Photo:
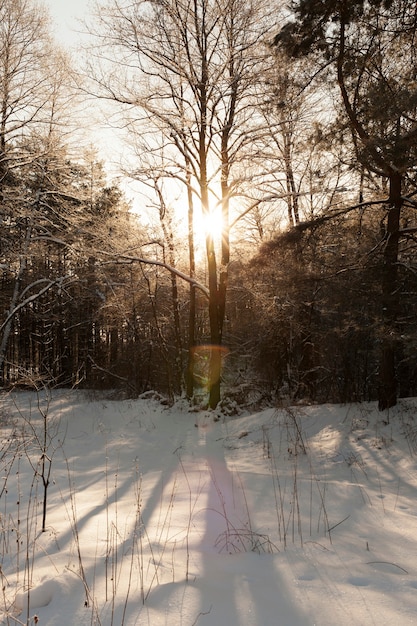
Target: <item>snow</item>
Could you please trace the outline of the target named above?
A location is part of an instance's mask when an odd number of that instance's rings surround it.
[[[190,412],[185,401],[168,408],[152,395],[136,400],[112,400],[79,391],[57,391],[49,393],[17,392],[1,397],[1,480],[0,484],[1,624],[152,626],[340,626],[417,624],[417,564],[416,560],[417,502],[417,400],[404,400],[389,413],[378,413],[374,404],[307,406],[272,409],[226,417],[213,411]],[[46,526],[41,531],[46,482]]]

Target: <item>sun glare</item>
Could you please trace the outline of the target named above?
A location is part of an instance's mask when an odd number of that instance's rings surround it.
[[[222,218],[221,207],[211,210],[209,214],[204,216],[202,214],[200,221],[197,222],[196,227],[197,231],[202,231],[205,237],[208,233],[216,240],[221,237],[223,224],[222,223]]]

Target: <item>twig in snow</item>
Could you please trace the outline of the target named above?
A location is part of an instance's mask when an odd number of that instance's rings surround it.
[[[200,612],[197,616],[195,620],[191,626],[195,626],[196,625],[198,621],[201,616],[207,615],[211,612],[212,606],[213,605],[211,605],[208,611],[202,612]]]
[[[350,515],[349,515],[342,520],[331,527],[328,528],[328,529],[329,535],[333,529],[334,530],[337,527],[343,523],[348,519],[350,518]]]
[[[405,574],[409,574],[409,572],[407,570],[400,566],[394,563],[385,561],[370,561],[372,562],[368,562],[365,564],[370,565],[383,564],[392,566],[397,568],[404,572]]]

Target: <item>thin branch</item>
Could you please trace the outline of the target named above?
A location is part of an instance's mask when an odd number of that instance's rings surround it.
[[[199,289],[208,299],[209,295],[209,291],[207,287],[188,275],[174,267],[164,262],[153,259],[149,259],[141,257],[121,254],[116,254],[101,252],[101,254],[115,257],[114,262],[122,264],[123,263],[132,263],[137,262],[143,264],[152,265],[164,268],[169,272],[177,276],[188,283],[194,288]]]
[[[51,288],[56,285],[62,284],[67,277],[61,277],[58,279],[53,281],[49,281],[48,284],[35,294],[31,295],[22,302],[15,307],[9,314],[3,323],[0,327],[0,333],[20,310],[30,303],[35,301],[39,298]],[[36,281],[35,285],[36,283],[44,281]],[[27,291],[27,288],[24,290]]]

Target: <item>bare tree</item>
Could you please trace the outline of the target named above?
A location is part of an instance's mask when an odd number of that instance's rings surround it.
[[[45,105],[48,101],[51,93],[51,43],[48,31],[48,16],[46,11],[29,0],[0,0],[0,82],[1,86],[0,97],[0,182],[2,186],[9,180],[14,168],[26,162],[27,155],[22,149],[21,137],[43,119]]]
[[[129,120],[128,127],[137,145],[139,135],[143,152],[164,155],[159,175],[183,185],[185,202],[188,207],[189,234],[195,221],[193,198],[197,199],[203,216],[208,221],[217,208],[221,207],[222,233],[219,245],[209,227],[205,233],[205,249],[208,283],[208,313],[210,325],[210,346],[209,405],[214,408],[219,402],[223,336],[230,253],[230,206],[248,176],[253,139],[264,125],[255,111],[260,99],[260,74],[265,62],[265,43],[271,35],[278,12],[274,6],[239,0],[200,0],[189,5],[175,0],[158,2],[138,0],[132,3],[113,2],[99,8],[96,32],[98,39],[96,54],[102,64],[92,63],[88,73],[94,76],[94,91],[101,97],[113,101],[126,113]],[[190,273],[194,272],[190,256]],[[190,246],[195,245],[189,235]]]

